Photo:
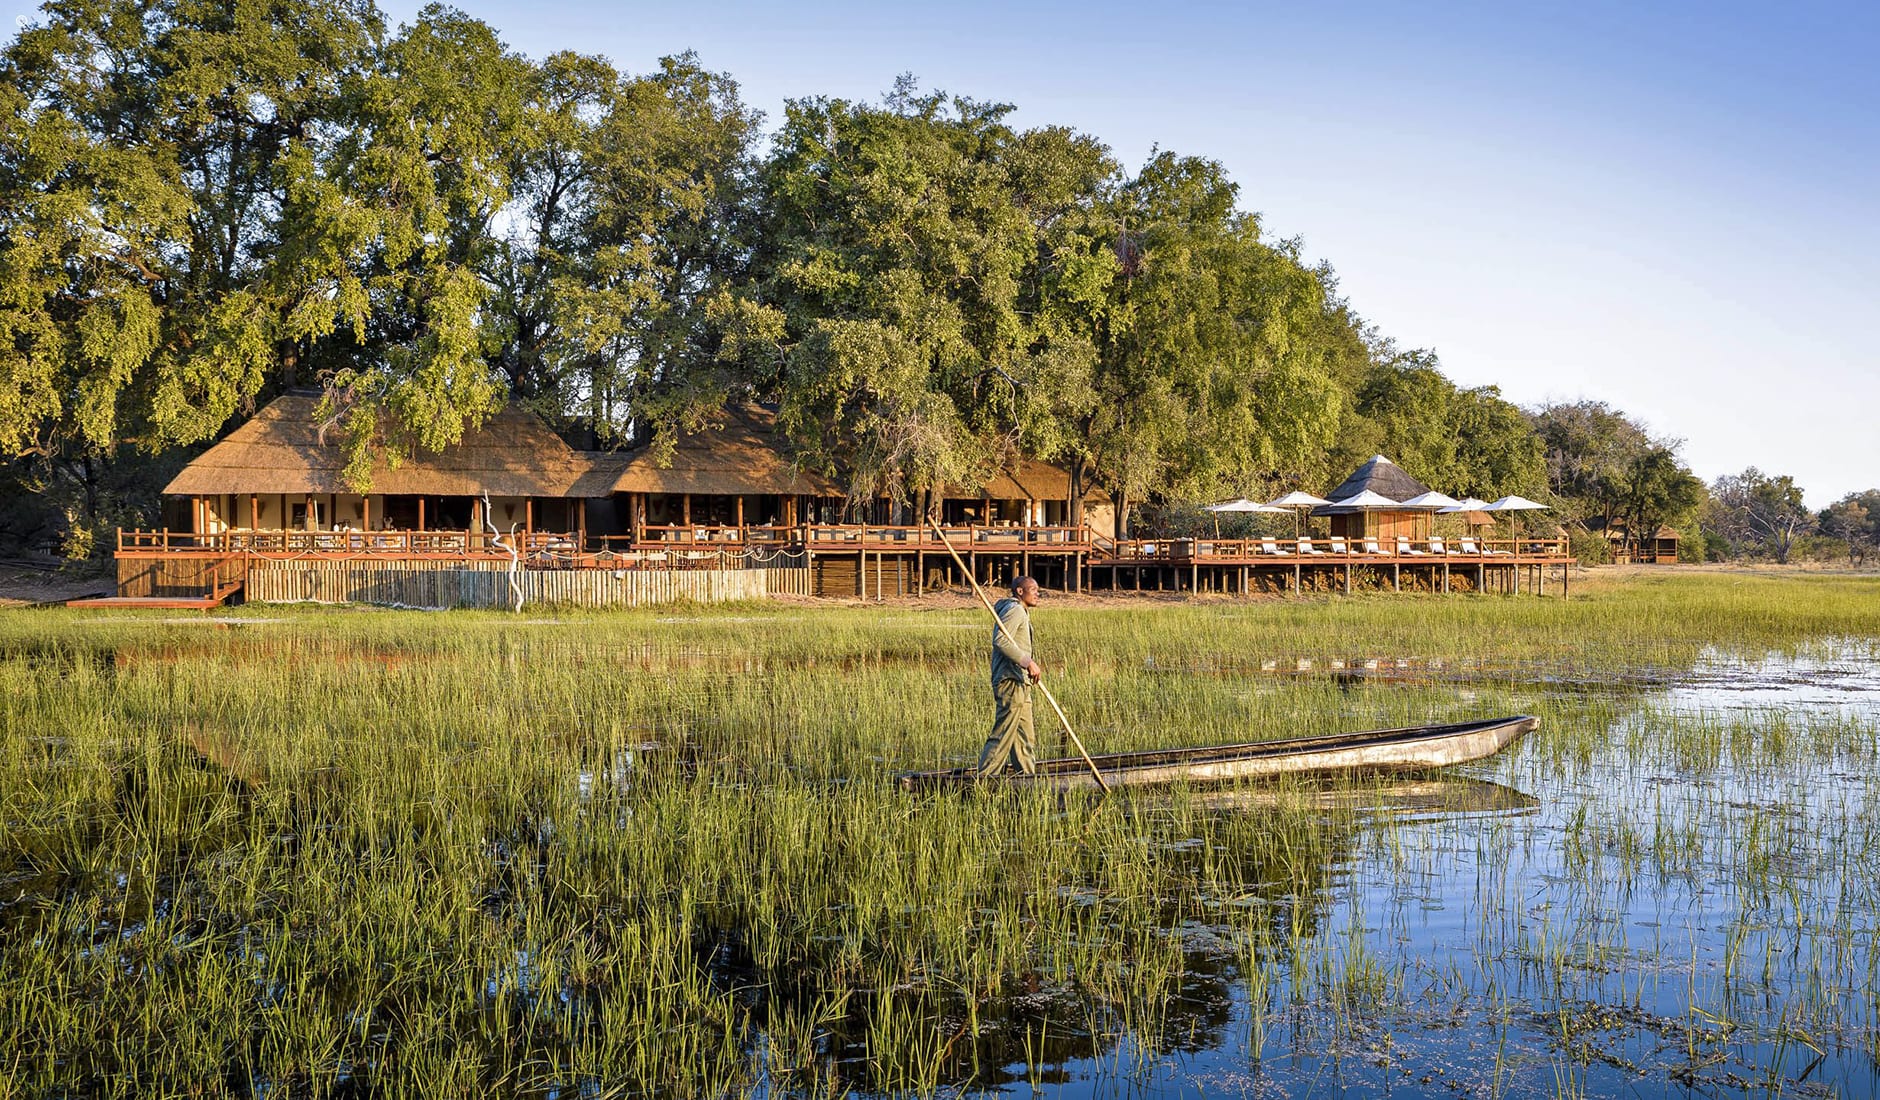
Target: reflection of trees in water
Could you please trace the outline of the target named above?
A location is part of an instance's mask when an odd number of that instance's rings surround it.
[[[1074,1063],[1120,1061],[1119,1073],[1164,1055],[1218,1048],[1227,1042],[1249,966],[1288,967],[1294,946],[1314,941],[1330,907],[1329,885],[1352,862],[1358,834],[1381,817],[1533,813],[1537,800],[1499,784],[1452,776],[1346,779],[1132,797],[1119,805],[1155,849],[1157,881],[1169,885],[1158,900],[1106,898],[1094,880],[1065,891],[1066,902],[1095,908],[1094,927],[1128,945],[1105,957],[1104,973],[1055,976],[1048,943],[1034,951],[1035,961],[980,998],[938,982],[886,991],[856,988],[839,999],[818,981],[815,964],[767,974],[736,947],[735,936],[717,935],[706,952],[721,984],[751,990],[750,1029],[771,1056],[771,1069],[787,1081],[791,1071],[844,1088],[891,1090],[918,1080],[938,1087],[1068,1081]],[[1235,844],[1237,837],[1290,836],[1284,844]],[[814,1034],[811,1051],[799,1040],[773,1045],[772,1036]],[[1126,912],[1134,928],[1101,916],[1111,908]]]

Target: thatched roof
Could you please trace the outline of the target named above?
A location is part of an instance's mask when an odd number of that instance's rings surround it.
[[[1429,487],[1409,475],[1382,454],[1375,456],[1360,466],[1338,486],[1325,495],[1334,502],[1345,500],[1367,491],[1373,492],[1396,501],[1402,501],[1431,491]],[[1315,507],[1313,515],[1338,514],[1339,510],[1335,505]]]
[[[943,496],[954,499],[963,498],[977,499],[982,496],[1002,500],[1068,500],[1071,490],[1070,472],[1051,464],[1034,459],[1021,457],[1013,468],[998,473],[981,489],[967,489],[963,487],[948,487]],[[1086,489],[1086,499],[1100,498],[1102,494],[1092,485]]]
[[[591,457],[573,451],[536,416],[513,405],[501,410],[481,427],[439,453],[416,456],[395,468],[375,471],[371,488],[375,494],[400,495],[541,497],[606,496],[612,490],[596,484]],[[338,431],[322,442],[314,413],[320,398],[294,392],[276,399],[184,468],[163,491],[167,495],[260,494],[345,494],[353,491],[341,476],[346,462]]]
[[[787,456],[783,439],[776,429],[774,413],[758,405],[728,406],[706,430],[679,436],[667,464],[660,465],[649,447],[626,453],[610,488],[614,492],[661,494],[841,496],[843,491],[826,477],[801,468]]]

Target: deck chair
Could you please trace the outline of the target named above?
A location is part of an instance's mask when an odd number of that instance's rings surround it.
[[[1380,547],[1377,538],[1373,537],[1365,537],[1362,543],[1362,552],[1367,554],[1383,556],[1385,552]]]
[[[1467,536],[1459,537],[1457,553],[1468,555],[1481,555],[1483,552],[1479,547],[1475,538]]]
[[[1454,547],[1448,546],[1443,536],[1432,536],[1429,540],[1429,552],[1434,555],[1453,555],[1462,553],[1462,551]]]
[[[1413,548],[1408,537],[1400,535],[1396,537],[1396,553],[1400,556],[1425,556],[1430,552]]]
[[[1290,556],[1291,552],[1278,547],[1276,538],[1261,538],[1258,553],[1276,556]]]
[[[1311,538],[1302,537],[1297,540],[1298,548],[1298,552],[1302,555],[1316,555],[1323,556],[1325,551],[1318,549],[1314,544]]]
[[[1332,536],[1328,539],[1330,546],[1330,553],[1342,556],[1349,554],[1349,549],[1345,538],[1338,536]]]

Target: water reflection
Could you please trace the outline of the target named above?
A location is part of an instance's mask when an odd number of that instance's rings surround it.
[[[1275,788],[1235,788],[1187,792],[1184,797],[1193,804],[1220,812],[1297,807],[1364,816],[1391,816],[1405,819],[1532,814],[1540,807],[1539,799],[1507,785],[1464,775],[1437,774],[1407,777],[1389,776],[1361,784],[1335,778]]]

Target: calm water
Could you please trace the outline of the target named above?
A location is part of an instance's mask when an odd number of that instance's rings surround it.
[[[1313,915],[1320,949],[1307,969],[1269,958],[1261,999],[1215,929],[1195,923],[1169,930],[1183,939],[1192,974],[1157,1050],[1124,1045],[1085,1056],[1012,1062],[952,1091],[1051,1096],[1867,1096],[1880,1094],[1875,932],[1880,913],[1880,814],[1873,734],[1880,725],[1880,665],[1867,645],[1824,645],[1805,656],[1706,654],[1695,670],[1663,678],[1606,730],[1544,730],[1441,791],[1426,783],[1379,790],[1310,898],[1277,894],[1239,902]],[[1409,660],[1357,658],[1326,671],[1419,672]],[[1571,677],[1539,678],[1534,691],[1585,689]],[[1244,793],[1220,797],[1215,812],[1249,812]],[[1049,1030],[1049,1005],[1025,1015],[1026,1026]],[[1469,670],[1420,669],[1435,678]],[[1280,663],[1266,672],[1312,672]]]

